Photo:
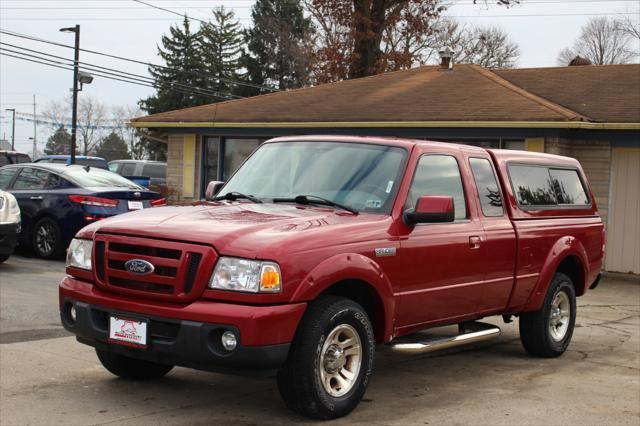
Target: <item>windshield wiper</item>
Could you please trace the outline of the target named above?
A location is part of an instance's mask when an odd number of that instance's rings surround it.
[[[313,204],[328,205],[326,206],[336,207],[350,212],[356,215],[360,212],[350,207],[333,201],[316,195],[298,195],[293,198],[274,198],[273,201],[274,203],[285,202],[292,202],[304,205]]]
[[[254,203],[263,203],[263,201],[251,195],[248,195],[237,192],[230,192],[224,195],[215,197],[213,200],[216,201],[225,200],[234,201],[240,199],[246,199],[251,201]]]

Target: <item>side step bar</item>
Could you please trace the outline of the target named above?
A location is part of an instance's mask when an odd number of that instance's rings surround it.
[[[454,336],[438,337],[420,342],[404,343],[392,344],[392,350],[399,352],[412,354],[427,353],[468,344],[474,343],[491,339],[500,335],[501,329],[494,325],[478,322],[459,324],[461,334]]]

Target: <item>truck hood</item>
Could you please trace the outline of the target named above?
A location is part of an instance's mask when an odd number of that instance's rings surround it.
[[[381,236],[381,227],[387,229],[391,220],[390,216],[361,213],[357,215],[331,208],[267,203],[263,204],[216,202],[190,206],[176,206],[146,209],[113,217],[93,224],[85,228],[79,233],[80,237],[91,238],[94,233],[114,233],[212,245],[220,254],[249,258],[276,258],[281,254],[313,249],[347,242],[351,243]],[[377,222],[381,226],[371,226]]]

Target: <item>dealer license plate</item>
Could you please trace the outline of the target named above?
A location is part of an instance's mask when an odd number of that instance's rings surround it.
[[[109,339],[110,342],[134,347],[145,348],[147,345],[147,322],[130,318],[110,316]]]
[[[142,201],[128,201],[128,206],[129,210],[139,210],[144,208],[143,203]]]

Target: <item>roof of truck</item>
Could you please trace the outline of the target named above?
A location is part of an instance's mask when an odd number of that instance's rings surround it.
[[[461,144],[414,139],[391,137],[361,136],[337,135],[306,135],[302,136],[287,136],[274,138],[267,141],[268,143],[275,142],[341,142],[362,143],[397,146],[410,148],[418,144],[423,145],[430,145],[443,147],[447,147],[453,149],[462,149],[484,151],[484,148]]]
[[[485,149],[498,161],[524,162],[529,163],[554,164],[554,165],[575,166],[580,164],[576,159],[568,157],[545,153],[515,150],[495,149]]]

